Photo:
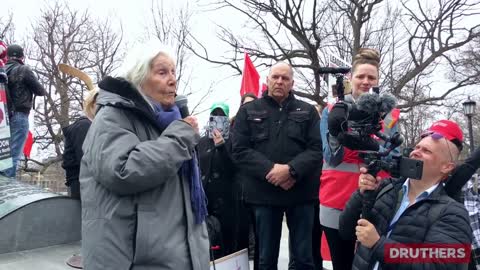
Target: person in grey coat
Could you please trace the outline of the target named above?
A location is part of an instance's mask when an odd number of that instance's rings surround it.
[[[82,201],[82,250],[84,269],[89,270],[103,269],[122,270],[178,269],[209,270],[209,245],[205,218],[207,214],[205,196],[198,172],[198,165],[194,149],[200,138],[196,119],[190,116],[182,119],[178,108],[175,104],[176,86],[175,63],[171,56],[157,48],[144,52],[119,78],[107,77],[98,84],[100,89],[97,99],[97,112],[84,142],[80,173],[80,181]]]

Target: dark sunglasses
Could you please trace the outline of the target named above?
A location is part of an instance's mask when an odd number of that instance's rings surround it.
[[[443,134],[432,131],[426,130],[428,131],[424,131],[420,136],[422,139],[426,137],[431,136],[433,139],[438,140],[444,138],[447,140],[444,136]],[[462,151],[463,147],[463,145],[461,141],[457,139],[448,140],[451,142],[457,147],[460,152]]]

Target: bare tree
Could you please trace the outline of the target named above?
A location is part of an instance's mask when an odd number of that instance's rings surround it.
[[[433,6],[424,1],[417,0],[415,1],[403,1],[402,6],[407,12],[403,20],[404,30],[408,35],[408,56],[404,62],[400,61],[391,78],[398,78],[393,80],[391,92],[404,102],[403,107],[407,108],[422,104],[437,104],[455,91],[459,89],[472,84],[471,78],[464,78],[460,80],[453,86],[443,90],[436,96],[426,94],[424,89],[412,86],[412,80],[414,83],[417,76],[428,76],[434,73],[438,74],[441,60],[449,60],[450,56],[458,52],[458,49],[464,47],[480,36],[480,25],[477,21],[473,26],[467,27],[466,19],[478,14],[479,2],[466,0],[445,0],[439,1]]]
[[[238,74],[242,73],[237,63],[243,50],[249,52],[254,61],[258,60],[268,67],[273,62],[285,60],[291,63],[302,82],[295,92],[299,96],[307,98],[325,106],[326,89],[322,88],[321,78],[317,74],[318,68],[326,64],[326,54],[334,53],[350,60],[360,47],[374,47],[382,53],[382,70],[383,86],[400,100],[400,108],[407,110],[413,106],[437,104],[455,91],[472,83],[469,79],[459,80],[457,84],[434,95],[430,93],[433,76],[441,72],[443,61],[480,35],[480,23],[469,27],[463,27],[465,20],[478,14],[479,1],[463,0],[440,0],[435,2],[416,0],[398,2],[391,0],[341,0],[332,2],[316,0],[307,2],[302,0],[272,1],[251,0],[235,1],[224,0],[215,2],[214,10],[233,9],[248,20],[250,32],[255,34],[255,40],[239,36],[225,27],[220,27],[219,38],[233,49],[229,58],[214,59],[197,38],[191,37],[190,47],[196,55],[212,63],[231,67]]]
[[[188,5],[179,9],[167,9],[164,5],[164,0],[152,1],[151,10],[153,25],[153,35],[161,42],[170,46],[175,50],[176,58],[176,65],[177,85],[178,93],[188,96],[195,95],[196,104],[192,105],[192,114],[200,113],[199,109],[202,103],[211,93],[213,89],[212,85],[206,89],[192,89],[192,74],[194,71],[194,67],[188,64],[191,59],[191,54],[187,46],[187,39],[190,34],[190,23],[193,14]]]
[[[37,126],[35,140],[43,150],[52,146],[57,156],[51,163],[60,160],[63,150],[63,138],[62,129],[70,124],[71,119],[77,118],[82,108],[83,94],[86,87],[77,79],[60,72],[57,64],[64,63],[77,68],[99,79],[110,72],[118,66],[119,49],[123,35],[115,33],[112,29],[109,21],[97,21],[86,11],[82,12],[70,9],[65,3],[56,2],[50,6],[44,7],[39,18],[32,24],[33,42],[28,57],[36,62],[35,70],[39,76],[40,81],[45,85],[48,94],[42,101],[36,109],[35,122]]]
[[[324,106],[323,101],[327,91],[322,91],[321,78],[316,75],[318,69],[326,64],[325,57],[319,50],[322,46],[322,42],[332,33],[323,23],[329,15],[326,11],[328,7],[315,0],[312,4],[304,1],[265,1],[245,0],[240,3],[236,1],[222,1],[216,3],[216,9],[230,8],[235,10],[252,23],[245,27],[255,34],[255,38],[239,37],[226,27],[220,27],[218,37],[232,48],[232,56],[221,59],[212,59],[208,51],[196,37],[191,37],[189,47],[195,55],[205,60],[218,65],[226,65],[234,69],[236,74],[241,74],[242,70],[238,65],[239,60],[242,60],[243,52],[248,52],[254,61],[260,59],[264,61],[259,66],[269,67],[273,62],[284,61],[289,62],[297,71],[302,80],[296,80],[301,90],[294,92],[299,96],[310,99]]]
[[[466,79],[470,80],[470,84],[480,85],[480,37],[477,37],[469,46],[460,51],[460,53],[453,57],[448,58],[449,62],[452,71],[449,75],[452,81],[460,82]]]
[[[419,136],[423,131],[427,129],[434,119],[433,116],[432,109],[424,105],[422,105],[411,109],[411,110],[403,114],[401,120],[401,124],[399,125],[401,133],[404,137],[405,141],[403,144],[404,147],[414,147],[418,140]]]
[[[14,33],[15,27],[13,23],[13,14],[11,13],[6,17],[0,17],[0,40],[4,41],[7,44],[12,44],[14,41]]]
[[[461,129],[464,133],[464,150],[462,151],[460,159],[464,159],[468,156],[471,143],[468,132],[468,123],[463,111],[463,103],[466,99],[465,95],[461,94],[451,96],[448,100],[444,100],[440,106],[432,106],[422,105],[414,107],[402,115],[400,128],[405,140],[404,147],[412,147],[417,143],[421,133],[427,129],[434,121],[441,119],[449,119],[458,123]],[[480,118],[477,114],[472,117],[473,135],[476,147],[480,147]],[[476,95],[471,98],[477,102],[477,112],[480,111],[480,97]]]

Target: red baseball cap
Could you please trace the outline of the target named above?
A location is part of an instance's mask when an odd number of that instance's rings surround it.
[[[422,134],[422,138],[426,136],[431,135],[435,139],[445,138],[453,143],[461,150],[463,141],[463,133],[461,129],[457,123],[453,121],[449,120],[440,120],[435,122]]]

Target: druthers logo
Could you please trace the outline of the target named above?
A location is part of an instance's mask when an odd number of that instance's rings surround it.
[[[429,244],[384,244],[384,259],[385,263],[394,264],[430,263],[435,263],[458,264],[468,263],[470,259],[471,245],[469,244]]]

